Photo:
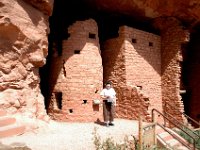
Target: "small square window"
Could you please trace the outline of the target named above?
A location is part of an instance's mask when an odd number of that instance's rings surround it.
[[[74,50],[74,54],[80,54],[80,50]]]
[[[141,91],[143,87],[139,85],[137,85],[137,86]]]
[[[149,46],[153,47],[153,42],[149,42]]]
[[[137,40],[136,39],[132,39],[132,43],[137,43]]]
[[[73,113],[73,109],[69,109],[69,112],[72,113]]]
[[[90,33],[89,34],[89,38],[94,39],[96,39],[96,34]]]
[[[83,100],[83,104],[86,104],[87,102],[87,100]]]

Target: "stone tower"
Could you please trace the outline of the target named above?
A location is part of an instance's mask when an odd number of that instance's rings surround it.
[[[102,60],[99,45],[98,33],[98,29],[97,25],[95,21],[91,19],[84,21],[78,21],[76,22],[68,28],[68,33],[70,36],[67,40],[63,40],[62,45],[62,53],[54,52],[52,62],[52,74],[51,81],[49,81],[51,85],[51,97],[49,109],[49,113],[51,117],[57,120],[76,121],[93,121],[101,118],[102,114],[101,109],[98,105],[93,105],[93,100],[99,99],[99,93],[103,86],[103,77]]]

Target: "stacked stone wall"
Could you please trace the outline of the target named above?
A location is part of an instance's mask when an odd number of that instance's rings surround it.
[[[144,94],[148,96],[150,101],[150,105],[149,109],[155,108],[161,111],[162,111],[162,105],[161,98],[162,100],[161,91],[161,62],[160,47],[161,49],[160,40],[160,36],[150,33],[133,28],[125,26],[124,26],[120,28],[119,34],[124,37],[125,41],[124,40],[125,49],[124,53],[125,57],[126,75],[126,85],[133,86],[137,86]]]
[[[132,118],[136,119],[139,114],[143,115],[148,118],[151,109],[156,108],[161,111],[162,110],[161,81],[161,67],[160,44],[160,37],[156,35],[139,30],[126,26],[122,26],[119,30],[119,37],[106,41],[104,45],[103,54],[104,79],[112,81],[116,90],[118,94],[118,103],[117,112],[119,117],[126,118]],[[126,94],[128,90],[129,96],[124,95],[124,91]]]
[[[186,32],[177,20],[173,18],[168,18],[170,19],[162,20],[162,19],[157,22],[160,26],[162,40],[161,43],[161,57],[162,63],[161,61],[162,67],[161,71],[162,87],[162,99],[164,110],[171,114],[173,114],[174,117],[180,121],[183,121],[184,118],[179,111],[184,112],[184,109],[183,102],[181,99],[180,93],[181,77],[181,70],[182,54],[182,50],[181,45],[187,42],[188,42],[188,32]],[[166,102],[167,103],[173,106],[172,108],[168,107],[164,108]]]
[[[52,93],[50,108],[51,113],[53,109],[54,115],[50,114],[54,119],[72,121],[94,121],[102,118],[102,109],[99,105],[97,106],[93,105],[93,100],[99,99],[99,93],[103,86],[103,77],[102,60],[100,52],[98,34],[98,28],[96,22],[91,19],[84,21],[77,21],[67,29],[70,36],[68,39],[63,41],[62,50],[62,54],[59,54],[56,50],[54,55],[53,53],[54,60],[52,59],[53,63],[52,68],[53,70],[52,75],[53,82],[50,81],[51,85]],[[55,95],[59,95],[60,93],[60,98]],[[56,102],[58,104],[55,106]],[[59,112],[58,114],[54,112]]]

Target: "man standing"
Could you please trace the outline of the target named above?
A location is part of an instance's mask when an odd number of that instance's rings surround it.
[[[112,83],[110,82],[106,82],[105,87],[101,92],[100,94],[102,99],[103,99],[103,113],[105,125],[108,127],[110,124],[110,126],[114,126],[114,122],[113,124],[115,112],[116,100],[116,93],[114,89],[112,87]]]

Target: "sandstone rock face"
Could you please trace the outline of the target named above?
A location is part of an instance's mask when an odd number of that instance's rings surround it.
[[[22,113],[27,116],[32,117],[40,117],[45,116],[46,113],[44,107],[44,99],[41,94],[39,85],[40,79],[38,71],[39,71],[39,67],[43,66],[46,62],[45,58],[48,52],[48,43],[47,38],[48,24],[47,20],[48,16],[43,13],[29,4],[21,0],[15,1],[17,0],[6,1],[8,0],[2,0],[0,3],[0,109],[7,109],[9,113]]]
[[[53,0],[23,0],[26,1],[28,3],[29,3],[33,6],[38,9],[45,14],[50,15],[51,15],[53,7]]]
[[[165,17],[175,17],[187,22],[192,26],[200,20],[200,1],[198,0],[183,0],[179,1],[169,0],[96,0],[95,3],[96,3],[96,7],[99,9],[106,10],[112,12],[117,12],[122,14],[126,14],[132,16],[137,16],[141,18],[146,18],[146,17],[150,18]],[[95,1],[91,1],[90,0],[91,4]]]

